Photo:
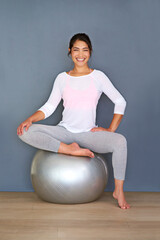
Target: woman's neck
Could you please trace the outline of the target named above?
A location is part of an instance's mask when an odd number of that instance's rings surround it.
[[[71,70],[71,74],[76,75],[83,75],[88,74],[92,71],[91,70],[88,66],[81,68],[83,67],[80,67],[74,66],[73,70]]]

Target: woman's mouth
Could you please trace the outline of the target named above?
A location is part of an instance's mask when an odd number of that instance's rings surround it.
[[[78,62],[82,62],[86,59],[84,58],[77,58],[76,59]]]

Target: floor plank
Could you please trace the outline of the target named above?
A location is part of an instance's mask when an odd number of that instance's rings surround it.
[[[105,240],[103,239],[116,240],[160,240],[160,193],[138,192],[125,192],[127,200],[131,205],[131,209],[123,210],[118,207],[116,202],[112,197],[112,193],[108,192],[104,193],[100,199],[91,203],[71,205],[58,204],[48,203],[41,200],[32,192],[0,192],[0,240],[21,240],[35,239],[42,240],[78,240],[87,239]]]

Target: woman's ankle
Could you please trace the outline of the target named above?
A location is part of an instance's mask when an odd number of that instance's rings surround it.
[[[114,191],[116,194],[123,193],[123,190],[124,180],[115,179],[115,190]]]
[[[70,153],[69,149],[69,145],[65,144],[66,143],[61,142],[58,150],[58,153],[69,154]]]

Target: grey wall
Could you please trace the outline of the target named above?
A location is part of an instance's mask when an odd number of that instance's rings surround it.
[[[160,131],[159,122],[160,112],[159,108],[160,98],[159,92],[160,88],[160,30],[159,26],[160,18],[160,0],[94,0],[90,1],[83,0],[79,1],[71,0],[0,0],[0,130],[0,191],[33,191],[30,179],[30,170],[31,162],[36,150],[20,141],[15,133],[18,125],[41,106],[48,98],[55,78],[59,72],[70,70],[73,66],[71,61],[67,56],[68,43],[72,35],[79,32],[86,32],[92,40],[94,52],[90,62],[90,67],[104,71],[128,102],[124,117],[117,131],[125,135],[128,141],[128,160],[125,185],[125,191],[160,191],[160,162],[159,153]],[[104,127],[108,127],[112,118],[113,105],[108,98],[103,95],[99,103],[97,111],[97,123]],[[42,123],[49,124],[56,124],[61,120],[62,102],[55,113]],[[110,172],[109,182],[106,191],[114,190],[111,160],[111,154],[104,155],[108,161]]]

